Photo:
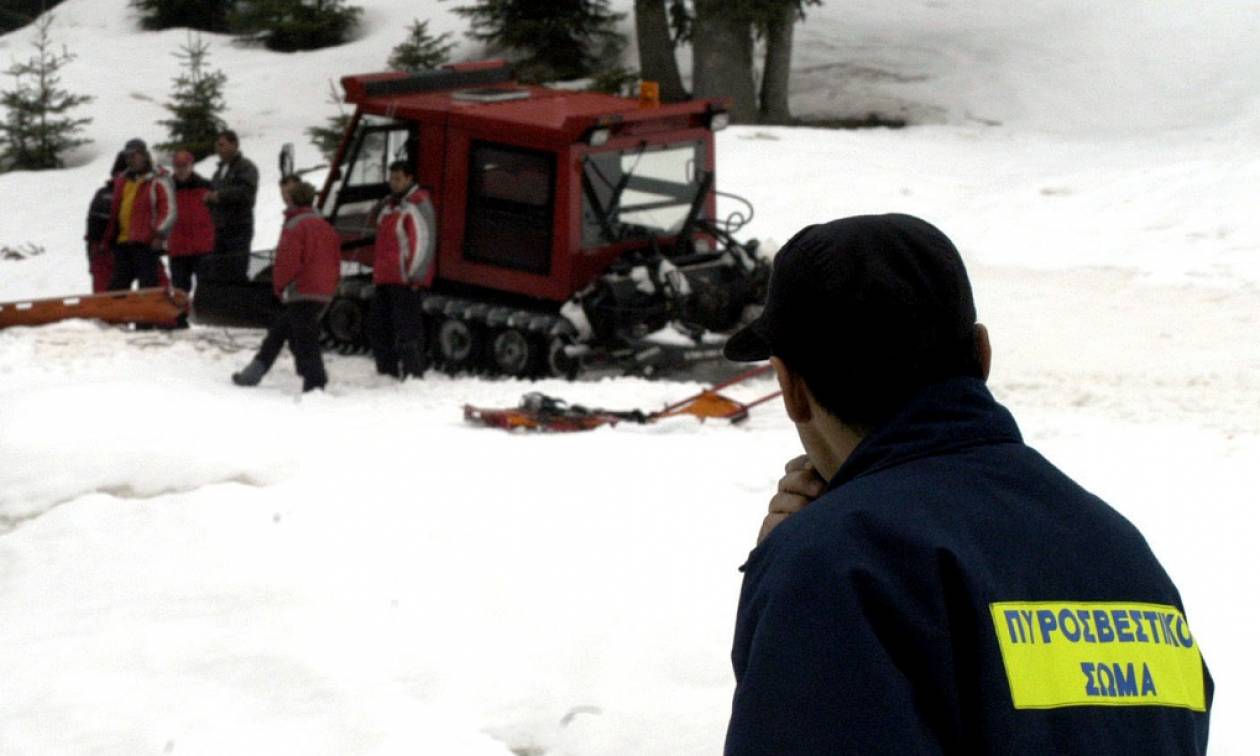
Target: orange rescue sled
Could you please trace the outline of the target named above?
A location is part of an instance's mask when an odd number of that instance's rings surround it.
[[[139,323],[173,327],[180,315],[188,313],[188,295],[179,289],[147,288],[134,291],[119,291],[96,294],[0,303],[0,327],[42,325],[68,319],[95,319],[114,324]]]

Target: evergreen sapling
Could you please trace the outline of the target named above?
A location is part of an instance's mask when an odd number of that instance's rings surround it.
[[[5,72],[14,79],[13,89],[0,92],[0,103],[7,111],[0,125],[0,170],[18,169],[38,170],[64,167],[63,153],[92,141],[77,136],[92,119],[71,117],[70,111],[92,100],[92,96],[72,94],[61,88],[59,71],[76,57],[63,46],[59,54],[53,50],[49,32],[54,15],[48,14],[37,23],[36,54],[23,63],[16,63]]]
[[[478,0],[472,4],[454,8],[455,13],[469,19],[470,27],[467,37],[511,54],[515,57],[517,77],[523,81],[537,82],[586,78],[615,65],[626,43],[615,27],[625,16],[610,10],[608,0],[566,0],[562,2],[539,2],[535,0]]]
[[[317,49],[342,44],[357,24],[362,11],[360,7],[346,5],[345,0],[241,0],[229,15],[229,23],[242,40],[261,41],[268,49],[284,52]]]
[[[335,157],[344,135],[350,124],[353,115],[344,109],[344,100],[338,93],[335,86],[330,79],[329,84],[330,95],[329,102],[336,105],[339,113],[330,117],[325,126],[318,126],[308,127],[305,131],[311,142],[330,163]]]
[[[452,35],[446,32],[434,38],[428,31],[428,22],[415,19],[409,27],[407,38],[393,49],[387,62],[389,69],[397,71],[416,72],[436,69],[449,62],[450,53],[456,45],[448,40]]]
[[[213,153],[216,137],[227,126],[220,115],[225,109],[223,88],[227,80],[226,74],[220,70],[209,72],[207,64],[209,45],[198,36],[191,35],[174,55],[181,63],[182,71],[173,81],[175,85],[171,100],[163,105],[174,117],[158,122],[167,127],[169,140],[157,146],[168,152],[185,149],[191,152],[198,161]]]
[[[228,15],[237,0],[131,0],[130,5],[139,11],[142,26],[146,29],[157,30],[182,27],[211,32],[228,32]]]

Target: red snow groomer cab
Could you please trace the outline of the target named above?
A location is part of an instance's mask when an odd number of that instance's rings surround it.
[[[716,356],[723,339],[764,297],[769,267],[754,243],[739,243],[732,236],[747,215],[716,219],[714,132],[728,121],[722,99],[663,105],[596,93],[515,84],[505,63],[491,61],[414,74],[386,73],[344,77],[345,99],[357,107],[319,198],[319,207],[343,238],[343,281],[324,321],[327,340],[345,348],[365,347],[368,303],[372,295],[373,207],[388,194],[387,165],[402,158],[414,166],[418,182],[430,192],[436,214],[437,238],[434,284],[423,292],[426,348],[434,363],[446,369],[518,375],[573,375],[587,366],[650,372],[654,366]],[[235,285],[213,279],[199,286],[193,312],[199,323],[239,323],[252,286],[256,302],[268,274],[265,269],[253,282]]]

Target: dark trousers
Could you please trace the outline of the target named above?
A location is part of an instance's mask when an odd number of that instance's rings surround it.
[[[200,282],[200,276],[197,271],[200,262],[207,254],[183,255],[170,257],[171,281],[173,286],[191,294],[195,274]],[[188,317],[186,313],[182,313],[177,317],[176,328],[188,328]]]
[[[125,242],[113,246],[114,260],[114,269],[108,287],[110,291],[130,290],[133,281],[138,281],[140,288],[155,287],[159,285],[158,265],[160,264],[160,252],[143,243]]]
[[[175,288],[181,289],[186,292],[192,292],[193,280],[200,262],[205,254],[197,255],[169,256],[172,283]]]
[[[369,337],[378,373],[396,376],[422,376],[427,366],[420,293],[406,285],[376,285],[369,316]]]
[[[296,372],[303,378],[303,392],[323,387],[327,382],[319,341],[321,315],[326,307],[324,302],[299,301],[286,304],[271,325],[255,358],[269,370],[277,359],[286,341],[295,359]]]
[[[254,228],[252,224],[245,225],[215,226],[215,246],[212,254],[227,256],[223,265],[217,267],[224,280],[248,281],[248,269]]]

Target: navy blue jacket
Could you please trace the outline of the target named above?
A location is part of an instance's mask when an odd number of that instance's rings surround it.
[[[928,388],[893,419],[868,435],[836,474],[824,495],[777,527],[745,563],[732,655],[737,684],[726,742],[727,756],[762,754],[1200,754],[1206,751],[1212,682],[1188,627],[1178,592],[1134,525],[1023,444],[1016,423],[977,379],[954,379]]]

